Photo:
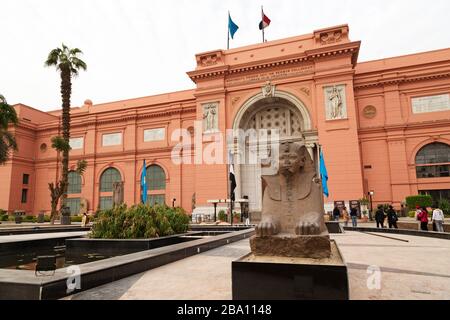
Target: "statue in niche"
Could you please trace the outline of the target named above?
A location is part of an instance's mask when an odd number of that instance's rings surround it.
[[[339,86],[334,86],[331,88],[325,88],[326,96],[327,120],[331,120],[344,119],[347,117],[345,97],[344,94],[345,87],[341,85]]]
[[[323,198],[321,186],[321,181],[318,177],[314,163],[306,147],[297,143],[288,142],[280,145],[278,171],[276,175],[270,176],[263,176],[263,203],[261,223],[256,227],[256,237],[251,239],[252,251],[257,255],[317,258],[325,258],[330,256],[331,250],[329,235],[324,220]]]
[[[204,127],[206,132],[211,132],[217,130],[217,105],[213,104],[204,107],[203,120],[204,118]]]
[[[124,200],[124,183],[122,182],[114,182],[113,185],[113,205],[115,206],[123,204]]]

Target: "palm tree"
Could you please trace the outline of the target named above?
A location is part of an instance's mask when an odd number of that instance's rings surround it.
[[[8,131],[9,124],[17,125],[19,121],[18,120],[17,114],[14,108],[8,104],[4,96],[0,94],[0,164],[4,164],[7,160],[11,150],[16,151],[17,149],[17,144],[14,137],[12,133]]]
[[[85,71],[87,67],[86,63],[77,56],[83,52],[78,48],[70,49],[62,43],[62,48],[53,49],[49,54],[45,64],[48,67],[55,66],[60,73],[61,81],[62,111],[62,139],[64,143],[62,145],[60,139],[57,144],[52,140],[55,149],[62,152],[62,170],[61,181],[57,182],[56,186],[52,183],[48,185],[52,196],[52,206],[54,202],[53,197],[58,195],[58,201],[61,196],[64,198],[67,194],[68,178],[69,153],[70,149],[69,143],[70,135],[70,103],[72,87],[72,77],[78,75],[78,71],[81,69]],[[52,207],[52,224],[56,214]]]

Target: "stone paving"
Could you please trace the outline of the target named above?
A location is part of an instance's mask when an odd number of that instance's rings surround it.
[[[398,299],[402,300],[423,299],[450,299],[450,241],[437,239],[399,235],[385,236],[356,232],[347,232],[340,235],[332,235],[339,245],[341,251],[349,267],[350,297],[354,300],[389,300]],[[76,294],[64,299],[96,299],[142,299],[151,300],[155,299],[182,300],[231,300],[231,262],[250,252],[248,239],[216,249],[108,284]],[[379,267],[381,274],[379,289],[368,289],[367,282],[373,287],[377,287],[376,277],[377,273],[367,273],[370,266],[372,271]]]

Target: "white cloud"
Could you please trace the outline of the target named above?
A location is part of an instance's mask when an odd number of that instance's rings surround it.
[[[449,0],[435,0],[427,2],[420,0],[343,0],[339,1],[319,0],[309,2],[294,0],[163,0],[159,1],[127,0],[84,0],[78,1],[58,0],[1,0],[0,5],[1,18],[0,23],[1,46],[0,57],[0,91],[12,104],[21,102],[43,110],[60,108],[59,77],[55,70],[44,68],[43,63],[49,51],[63,42],[70,46],[81,48],[84,52],[83,59],[88,63],[88,72],[82,72],[74,82],[72,100],[72,105],[80,105],[87,97],[98,103],[193,88],[193,84],[184,72],[195,69],[195,54],[226,47],[227,9],[240,27],[230,47],[235,47],[261,42],[261,35],[258,29],[261,3],[273,24],[266,30],[266,38],[273,40],[308,33],[316,29],[339,24],[349,23],[352,40],[362,40],[360,61],[450,47],[450,37],[444,35],[450,28],[450,20],[447,16],[450,9]]]

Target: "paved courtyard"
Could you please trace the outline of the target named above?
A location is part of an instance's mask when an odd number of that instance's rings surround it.
[[[341,251],[349,267],[350,297],[355,300],[380,299],[392,300],[397,299],[450,299],[450,241],[437,239],[398,235],[386,236],[356,232],[348,232],[340,235],[332,235],[339,245]],[[250,249],[248,239],[213,250],[108,284],[79,293],[64,299],[145,299],[192,300],[202,299],[227,300],[231,299],[231,262],[248,253]],[[368,280],[373,280],[376,274],[367,272],[369,266],[378,268],[381,272],[380,289],[370,290],[367,285]],[[377,282],[368,281],[372,285]]]

